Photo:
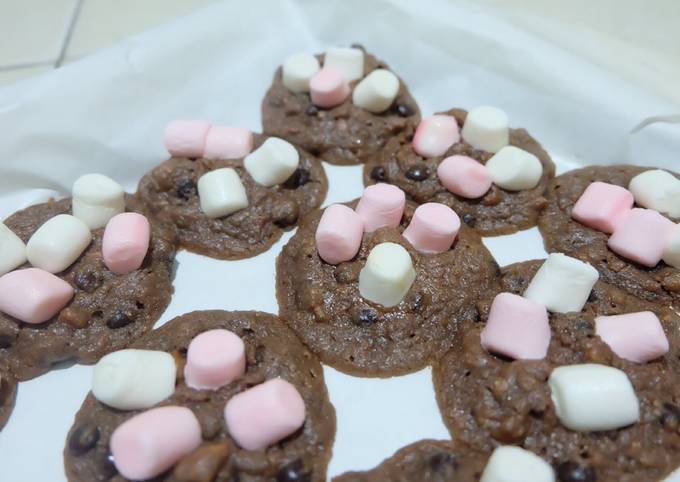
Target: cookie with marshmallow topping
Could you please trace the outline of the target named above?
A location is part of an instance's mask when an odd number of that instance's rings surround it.
[[[549,155],[525,129],[510,128],[507,114],[498,108],[483,106],[467,112],[461,109],[452,109],[423,119],[413,136],[392,137],[381,153],[364,166],[364,183],[368,185],[384,182],[396,185],[405,191],[408,198],[417,203],[436,202],[445,204],[455,210],[466,224],[485,236],[508,234],[535,226],[539,215],[546,203],[544,193],[549,180],[554,176],[555,167]]]
[[[548,204],[538,222],[547,252],[563,253],[589,263],[599,271],[601,279],[626,291],[631,295],[662,305],[680,306],[680,265],[677,261],[680,245],[673,240],[680,218],[673,218],[673,198],[680,192],[680,175],[647,167],[627,165],[591,166],[567,172],[553,179],[547,189]],[[680,205],[680,193],[674,204]]]
[[[405,201],[403,193],[396,187],[384,184],[368,187],[360,200],[315,211],[305,218],[296,233],[284,247],[277,260],[277,298],[281,315],[323,362],[350,374],[362,376],[388,376],[415,371],[425,366],[456,343],[459,325],[472,321],[476,313],[475,304],[482,293],[495,282],[498,272],[496,263],[481,242],[479,235],[459,221],[458,216],[446,206],[433,204],[418,207]]]
[[[549,312],[549,345],[546,353],[525,359],[510,352],[497,353],[495,349],[504,345],[484,346],[483,335],[491,316],[497,317],[496,322],[512,324],[512,306],[504,306],[505,312],[492,315],[497,293],[491,293],[479,303],[479,322],[467,326],[460,348],[451,350],[435,365],[433,376],[438,403],[445,423],[454,438],[479,450],[489,450],[498,445],[515,445],[541,455],[554,467],[558,480],[577,480],[576,475],[590,474],[585,480],[661,480],[680,464],[680,455],[674,449],[680,441],[676,423],[680,400],[679,367],[676,355],[679,340],[680,317],[671,309],[630,296],[625,291],[600,280],[596,282],[581,311]],[[542,259],[510,265],[502,269],[499,291],[521,298],[543,264]],[[505,337],[518,346],[528,346],[528,329],[534,337],[537,331],[524,319],[524,328],[507,329]]]
[[[149,331],[168,305],[173,292],[172,281],[177,238],[174,227],[139,214],[143,209],[133,197],[124,195],[125,212],[106,220],[105,225],[90,231],[81,219],[73,215],[71,198],[31,206],[10,216],[3,224],[27,246],[28,262],[0,277],[0,285],[7,282],[10,289],[0,292],[0,364],[7,364],[19,380],[27,380],[49,371],[58,363],[72,361],[89,364],[94,363],[105,354],[125,347],[145,332]],[[102,222],[119,210],[108,198],[101,205],[90,195],[86,218]],[[76,193],[88,191],[81,186]]]
[[[85,399],[66,438],[64,451],[65,469],[69,482],[81,482],[114,478],[182,481],[247,479],[252,481],[289,480],[324,481],[335,434],[335,413],[327,395],[322,367],[316,358],[278,318],[269,314],[253,312],[197,311],[176,318],[138,340],[133,346],[135,357],[119,356],[116,367],[107,364],[108,377],[115,380],[114,386],[100,386]],[[107,404],[117,401],[127,406],[113,408]],[[228,352],[219,357],[218,345]],[[237,358],[243,364],[234,371]]]
[[[402,80],[397,77],[387,65],[360,46],[330,47],[323,54],[297,53],[287,57],[274,75],[273,81],[262,102],[262,115],[263,129],[266,134],[280,137],[298,145],[329,163],[344,165],[366,163],[376,156],[390,138],[411,135],[420,120],[420,113],[417,103]]]
[[[215,126],[208,127],[207,135],[201,130],[176,121],[169,125],[166,135],[166,146],[172,156],[141,178],[136,196],[146,207],[148,213],[177,227],[181,247],[194,252],[221,259],[240,259],[254,256],[266,250],[279,239],[284,232],[296,226],[299,218],[319,206],[325,197],[327,189],[327,181],[324,170],[319,160],[308,152],[280,138],[251,133],[245,129]],[[199,154],[183,146],[197,144],[204,146]]]

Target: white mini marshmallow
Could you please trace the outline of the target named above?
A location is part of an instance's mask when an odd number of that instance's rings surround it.
[[[680,224],[675,226],[672,232],[673,233],[670,238],[667,242],[664,248],[663,255],[663,261],[670,266],[680,269]],[[0,253],[2,252],[0,249]]]
[[[248,206],[248,199],[246,190],[237,172],[231,168],[220,168],[202,175],[199,179],[197,185],[201,209],[208,217],[217,218],[229,215]]]
[[[525,297],[542,304],[551,312],[562,313],[581,311],[587,300],[593,287],[599,278],[597,270],[589,264],[560,253],[554,253],[549,255],[532,279],[524,294]]]
[[[12,230],[7,227],[4,223],[0,222],[0,277],[25,263],[27,259],[26,254],[26,247],[24,243]]]
[[[639,403],[633,387],[625,372],[612,367],[596,364],[581,364],[554,368],[548,381],[556,414],[564,426],[575,431],[601,431],[615,429],[633,424],[639,420]]]
[[[296,148],[288,142],[282,139],[274,137],[270,137],[257,149],[244,158],[244,164],[245,168],[254,180],[260,184],[269,187],[285,182],[295,171],[299,165],[299,154]]]
[[[293,92],[299,93],[302,92],[309,92],[309,81],[320,69],[319,63],[316,57],[307,53],[298,53],[292,55],[285,59],[282,68],[282,79],[284,86]]]
[[[385,69],[376,69],[359,82],[354,89],[352,98],[355,105],[373,113],[380,113],[388,109],[394,101],[399,91],[399,80],[395,74]]]
[[[391,307],[400,303],[414,282],[416,275],[411,258],[407,250],[399,244],[388,242],[376,245],[371,251],[359,276],[359,290],[362,297],[368,300],[386,307]]]
[[[116,182],[103,174],[94,173],[83,175],[74,182],[72,190],[72,212],[74,216],[81,220],[91,229],[97,229],[105,226],[112,217],[125,211],[124,189]]]
[[[483,106],[470,110],[468,113],[462,129],[462,136],[465,142],[477,149],[495,153],[509,144],[509,122],[507,114],[500,109],[488,106]]]
[[[26,253],[28,261],[36,268],[40,268],[51,273],[58,273],[69,267],[85,250],[91,242],[92,236],[88,226],[81,220],[71,215],[65,214],[60,214],[48,220],[36,230],[29,240],[26,246]]]
[[[516,446],[499,446],[494,451],[488,461],[481,477],[480,482],[555,482],[555,474],[551,465],[543,459],[534,453]]]
[[[173,356],[163,351],[131,349],[125,349],[111,353],[101,358],[94,368],[92,383],[92,394],[101,402],[116,409],[125,410],[133,410],[149,408],[172,395],[175,389],[176,373],[176,365]]]
[[[494,183],[503,189],[514,191],[533,189],[538,183],[542,175],[543,169],[541,162],[536,156],[522,149],[512,146],[507,146],[500,149],[486,164]]]
[[[629,184],[628,188],[632,193],[637,204],[644,207],[668,214],[672,217],[680,217],[680,180],[668,172],[660,169],[655,169],[646,171],[632,178]]]
[[[324,67],[331,66],[339,70],[348,83],[364,76],[364,54],[361,49],[340,47],[332,47],[327,49],[324,60]]]

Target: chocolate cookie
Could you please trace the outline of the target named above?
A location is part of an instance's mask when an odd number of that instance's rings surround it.
[[[176,236],[173,228],[151,218],[151,238],[148,252],[141,268],[125,275],[117,275],[105,267],[102,257],[103,228],[92,231],[93,241],[81,256],[70,267],[57,275],[73,286],[75,294],[70,303],[56,316],[44,323],[36,324],[24,323],[0,312],[0,363],[6,364],[19,380],[27,380],[49,371],[54,365],[67,361],[93,363],[106,353],[128,346],[133,340],[152,328],[169,303],[172,293]],[[31,206],[10,216],[4,223],[25,242],[47,220],[57,215],[71,212],[70,198]],[[140,212],[139,207],[132,197],[126,197],[126,210]]]
[[[317,253],[315,234],[322,211],[316,211],[304,219],[297,232],[283,249],[277,260],[277,297],[281,316],[321,360],[337,369],[354,375],[386,377],[418,370],[453,346],[460,325],[474,320],[477,316],[476,303],[479,295],[496,281],[499,268],[474,231],[463,225],[452,248],[442,254],[423,254],[414,249],[401,233],[412,217],[415,206],[407,205],[400,228],[380,228],[372,233],[364,234],[359,252],[352,260],[335,266],[324,262]],[[417,274],[415,281],[402,301],[391,309],[370,303],[359,294],[358,277],[372,248],[383,242],[392,242],[402,245],[410,255]],[[354,208],[356,201],[347,205]]]
[[[414,151],[412,145],[412,136],[393,137],[378,156],[364,166],[364,184],[369,185],[378,182],[386,182],[396,185],[405,191],[409,199],[418,203],[435,202],[446,204],[457,212],[465,223],[484,236],[508,234],[535,226],[540,213],[546,205],[544,194],[549,181],[554,176],[555,168],[551,158],[536,140],[525,129],[510,129],[510,144],[533,154],[539,159],[543,167],[542,177],[536,187],[528,190],[514,191],[504,190],[493,184],[487,193],[478,199],[468,199],[454,194],[444,187],[437,176],[437,169],[442,160],[453,155],[461,155],[471,157],[484,165],[492,157],[492,153],[475,149],[462,139],[450,147],[443,156],[431,158],[423,158]],[[461,109],[452,109],[441,114],[455,117],[459,126],[463,126],[468,112]]]
[[[303,215],[320,206],[325,197],[327,189],[327,179],[321,163],[314,156],[298,148],[300,159],[299,169],[284,183],[270,188],[256,183],[243,167],[243,159],[221,160],[197,159],[174,157],[164,162],[143,177],[139,184],[137,196],[144,204],[150,213],[177,227],[181,246],[191,251],[220,259],[239,259],[251,257],[265,251],[279,239],[284,231],[292,229]],[[220,168],[235,168],[246,189],[249,202],[248,207],[225,217],[211,218],[205,215],[200,208],[197,186],[198,179],[205,173]],[[255,134],[254,149],[258,148],[269,136]]]
[[[622,165],[616,166],[593,166],[571,171],[557,177],[549,184],[546,194],[548,205],[539,220],[539,228],[543,237],[546,250],[550,252],[560,252],[588,262],[599,271],[601,279],[618,287],[633,295],[656,303],[680,305],[680,270],[670,267],[662,261],[654,268],[645,267],[618,255],[608,248],[607,243],[609,235],[586,226],[571,218],[572,208],[581,195],[592,182],[599,181],[617,185],[627,188],[631,179],[637,175],[654,168]],[[680,219],[671,219],[676,223]]]
[[[480,478],[488,458],[488,454],[468,449],[450,442],[429,440],[423,440],[402,448],[375,468],[364,472],[348,472],[337,477],[333,478],[333,482],[380,482],[384,481],[397,482],[477,482]]]
[[[274,76],[273,82],[262,103],[262,118],[264,133],[280,137],[300,146],[329,163],[343,165],[358,164],[367,162],[379,153],[389,139],[395,137],[399,138],[411,135],[420,120],[420,110],[405,84],[401,80],[397,96],[391,107],[384,112],[375,114],[353,104],[351,95],[340,105],[326,109],[313,105],[309,93],[294,93],[284,86],[282,79],[282,69],[278,68]],[[364,76],[376,69],[390,69],[386,64],[369,53],[364,53]],[[318,54],[317,58],[322,65],[325,54]],[[359,81],[352,81],[349,87],[353,89]],[[354,44],[354,48],[364,48]]]
[[[335,433],[335,411],[328,398],[321,365],[286,326],[273,315],[254,312],[197,311],[176,318],[139,340],[133,347],[143,349],[162,350],[173,354],[178,364],[178,378],[175,393],[158,405],[177,405],[190,408],[200,422],[204,443],[165,474],[153,479],[180,482],[229,480],[254,481],[325,481],[327,466]],[[226,432],[224,421],[224,406],[231,397],[250,387],[279,376],[296,386],[306,403],[306,423],[298,432],[263,451],[249,451],[238,448]],[[76,416],[74,424],[69,433],[64,452],[66,473],[69,481],[126,480],[117,473],[110,459],[109,440],[116,427],[141,411],[121,411],[107,407],[89,394]],[[227,329],[242,337],[246,347],[246,374],[239,379],[215,391],[190,389],[183,381],[183,369],[187,346],[195,336],[205,331],[218,328]]]
[[[445,423],[455,438],[480,450],[489,450],[500,444],[515,444],[534,452],[553,464],[560,481],[642,481],[660,480],[680,464],[680,384],[678,380],[678,358],[680,317],[667,307],[634,298],[620,289],[599,280],[582,312],[550,315],[552,337],[547,357],[541,360],[511,360],[488,353],[480,344],[481,323],[466,332],[462,345],[446,354],[435,367],[433,376],[438,403]],[[574,432],[563,426],[557,418],[547,381],[552,369],[558,366],[590,362],[612,366],[625,372],[634,388],[640,403],[640,421],[629,427],[601,432]],[[665,356],[644,364],[637,364],[618,357],[594,332],[594,316],[611,315],[653,310],[661,321],[670,343],[670,350]],[[510,265],[502,270],[501,290],[521,295],[541,264],[540,260]],[[486,319],[492,296],[480,304],[481,320]]]
[[[16,397],[17,385],[15,378],[8,370],[2,369],[0,372],[0,430],[4,427],[13,409]]]

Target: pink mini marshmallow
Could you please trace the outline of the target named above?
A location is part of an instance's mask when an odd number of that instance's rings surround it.
[[[246,365],[244,344],[240,337],[230,331],[223,329],[214,329],[202,333],[193,338],[188,347],[186,364],[184,370],[184,374],[187,385],[195,389],[206,389],[215,390],[241,377],[245,372]]]
[[[206,137],[204,151],[202,157],[209,159],[217,159],[222,160],[243,158],[251,152],[253,147],[253,133],[248,129],[239,127],[223,126],[212,126],[208,132]]]
[[[544,306],[536,302],[511,293],[500,293],[493,300],[486,325],[481,333],[481,344],[487,351],[510,357],[514,359],[543,359],[547,353],[551,337],[547,310]]]
[[[437,174],[442,185],[451,192],[462,197],[472,199],[478,198],[484,195],[490,189],[492,182],[491,176],[487,168],[482,164],[467,156],[455,155],[446,158],[440,163],[437,169]]]
[[[669,349],[669,343],[659,319],[654,313],[647,311],[611,316],[600,316],[595,318],[595,331],[612,350],[621,358],[638,363],[644,363],[664,355]]]
[[[195,158],[203,157],[204,148],[207,135],[211,125],[208,121],[196,120],[178,120],[169,123],[166,127],[165,132],[165,147],[172,156]]]
[[[125,421],[115,429],[110,439],[110,448],[116,468],[125,479],[138,480],[148,480],[166,471],[184,457],[195,450],[202,442],[201,428],[198,419],[190,409],[178,406],[164,406],[145,411]]]
[[[413,140],[413,147],[416,153],[423,157],[429,158],[444,155],[449,148],[460,140],[459,128],[455,118],[447,115],[435,115],[422,119],[417,128]]]
[[[350,87],[338,69],[328,66],[321,69],[311,78],[309,83],[312,103],[323,108],[330,108],[342,104],[348,96],[350,92]]]
[[[74,290],[70,284],[58,277],[46,271],[36,268],[29,268],[9,272],[0,278],[0,311],[21,321],[32,324],[36,324],[44,322],[56,315],[59,311],[67,305],[74,295]]]
[[[335,265],[352,259],[358,253],[362,240],[364,228],[363,222],[357,213],[349,207],[339,204],[335,204],[326,208],[318,224],[315,237],[318,254],[327,263]]]
[[[369,233],[383,227],[395,227],[399,226],[405,207],[405,194],[400,188],[389,184],[379,183],[365,188],[363,193],[356,207],[356,211],[363,221],[365,232]]]
[[[609,248],[618,254],[647,267],[654,267],[662,258],[665,245],[671,237],[675,226],[673,222],[663,216],[656,211],[651,209],[633,208],[617,224],[615,229],[608,241]]]
[[[417,250],[424,253],[441,253],[449,250],[455,239],[460,228],[460,220],[458,216],[452,209],[445,205],[438,203],[427,203],[418,207],[415,211],[410,223],[404,231],[403,235],[413,246]]]
[[[150,225],[148,219],[143,215],[131,212],[117,214],[108,221],[102,239],[102,251],[104,262],[109,270],[117,274],[127,274],[140,268],[147,253],[150,241]]]
[[[574,206],[571,214],[572,218],[589,227],[607,233],[612,233],[617,225],[625,216],[634,204],[634,198],[631,192],[620,186],[602,182],[593,182],[587,187]]]
[[[231,436],[239,446],[247,450],[262,450],[290,435],[300,428],[304,423],[306,415],[305,403],[297,389],[290,383],[281,379],[272,379],[238,394],[233,397],[227,402],[224,412],[227,428]]]

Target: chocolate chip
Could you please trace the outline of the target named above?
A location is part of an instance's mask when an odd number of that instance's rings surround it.
[[[476,218],[473,214],[465,213],[462,218],[464,223],[469,226],[473,227],[476,221]]]
[[[74,328],[79,329],[85,328],[88,324],[90,319],[90,314],[87,310],[77,307],[70,306],[65,308],[60,312],[58,317],[58,321],[68,324]]]
[[[77,273],[75,277],[75,281],[76,287],[85,292],[90,293],[97,289],[100,285],[101,282],[98,276],[95,272],[87,271],[89,272],[85,272]]]
[[[429,462],[430,468],[435,472],[441,472],[448,469],[457,469],[458,463],[454,455],[449,453],[440,452],[435,454],[430,457]]]
[[[196,189],[196,185],[193,180],[189,179],[183,179],[177,184],[176,189],[177,196],[183,200],[187,200],[193,195],[197,192]]]
[[[372,170],[370,174],[371,179],[375,180],[377,182],[383,182],[385,181],[387,177],[385,168],[381,166],[377,166],[372,169]]]
[[[313,104],[309,106],[306,111],[306,114],[310,116],[314,116],[318,114],[319,111],[318,108],[314,105]]]
[[[408,169],[405,175],[408,178],[415,181],[423,181],[429,177],[429,173],[427,168],[423,167],[413,167]]]
[[[378,313],[374,309],[368,308],[364,308],[359,311],[358,317],[355,324],[362,325],[368,325],[374,323],[378,320]]]
[[[660,421],[663,426],[668,427],[672,429],[676,429],[680,423],[680,407],[676,406],[676,405],[669,402],[663,403],[663,411],[660,418]]]
[[[69,450],[75,455],[81,455],[92,449],[96,444],[100,437],[100,432],[98,427],[94,424],[86,423],[76,428],[69,438],[68,442]]]
[[[14,340],[14,337],[10,335],[6,334],[0,334],[0,349],[5,349],[10,348]]]
[[[134,319],[133,319],[125,313],[121,312],[115,312],[109,319],[106,324],[109,328],[113,329],[117,329],[122,328],[134,322]]]
[[[563,482],[596,482],[597,479],[595,471],[590,467],[581,465],[572,461],[568,461],[560,464],[557,468],[558,481]]]
[[[403,117],[408,117],[414,114],[414,109],[408,105],[406,104],[399,104],[396,106],[397,112],[398,114]]]
[[[597,293],[593,290],[592,290],[588,297],[587,301],[589,302],[593,302],[597,301],[598,297]]]
[[[220,469],[224,464],[231,451],[229,446],[224,442],[199,446],[196,450],[185,457],[176,465],[173,471],[173,478],[179,482],[210,482],[214,481]]]
[[[311,473],[304,473],[304,467],[303,463],[300,459],[296,459],[285,466],[279,471],[276,478],[277,482],[309,482],[311,479]]]
[[[295,189],[308,183],[310,179],[310,174],[308,170],[301,168],[297,168],[294,172],[283,184],[284,188],[291,189]]]

